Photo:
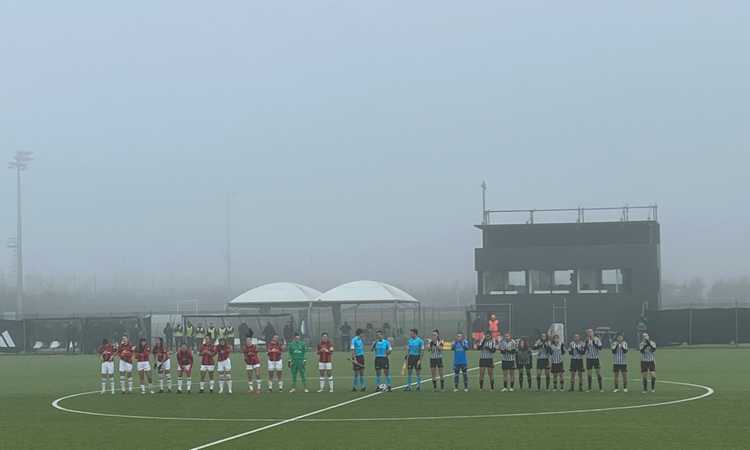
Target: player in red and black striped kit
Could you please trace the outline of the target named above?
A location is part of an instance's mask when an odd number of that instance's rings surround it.
[[[205,389],[205,384],[206,374],[208,374],[209,382],[209,392],[213,394],[214,382],[214,374],[216,349],[209,337],[204,337],[204,338],[199,350],[199,354],[201,358],[200,375],[200,393],[203,393]]]
[[[139,376],[140,386],[142,395],[146,393],[146,387],[144,382],[147,378],[149,391],[152,395],[154,393],[152,379],[150,363],[151,348],[148,344],[146,338],[141,338],[135,350],[135,354],[137,362],[137,368]]]
[[[127,336],[123,336],[120,343],[116,349],[119,360],[119,373],[121,392],[124,394],[133,390],[132,369],[133,348]],[[127,383],[127,390],[126,387],[126,381]]]
[[[262,383],[260,373],[260,368],[261,366],[258,354],[258,350],[257,346],[253,341],[251,337],[247,337],[242,349],[243,355],[246,365],[246,369],[248,384],[248,388],[250,393],[260,394],[262,389]],[[255,389],[253,386],[253,377],[255,384]]]
[[[187,393],[191,393],[191,380],[193,361],[193,357],[192,350],[190,350],[184,341],[180,346],[180,347],[177,353],[178,373],[177,393],[179,394],[183,392],[183,380],[185,383]]]
[[[155,345],[153,349],[156,363],[155,365],[159,379],[160,387],[159,392],[163,394],[165,387],[165,378],[167,391],[171,393],[172,384],[171,373],[171,364],[170,353],[164,342],[163,338],[158,337]]]
[[[101,395],[107,392],[107,381],[109,380],[111,387],[111,393],[115,394],[114,365],[114,358],[115,352],[113,346],[107,339],[103,339],[102,344],[98,350],[101,360]]]

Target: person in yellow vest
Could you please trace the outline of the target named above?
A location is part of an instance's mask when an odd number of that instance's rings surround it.
[[[174,328],[173,335],[174,333],[175,345],[178,347],[183,343],[184,335],[182,324],[178,323],[177,323]]]
[[[214,323],[209,323],[209,325],[207,331],[207,335],[212,343],[215,345],[216,341],[218,337],[218,329],[212,324]]]
[[[235,331],[232,325],[230,324],[226,326],[225,331],[225,338],[228,344],[234,349],[235,349]]]
[[[189,320],[186,325],[184,333],[186,338],[187,344],[189,348],[193,349],[195,344],[195,330],[193,325]]]
[[[201,345],[201,344],[206,336],[206,331],[202,324],[198,324],[195,328],[194,335],[194,340],[196,345]]]

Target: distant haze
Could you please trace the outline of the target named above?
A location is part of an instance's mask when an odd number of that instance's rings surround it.
[[[488,180],[488,206],[495,208],[542,208],[659,203],[664,276],[680,280],[699,275],[708,281],[750,273],[748,182],[750,122],[749,2],[495,2],[313,2],[152,2],[139,5],[79,2],[6,2],[0,9],[0,156],[9,160],[15,150],[34,150],[36,159],[24,175],[27,273],[96,278],[104,286],[120,277],[215,286],[224,282],[226,196],[232,192],[233,284],[239,289],[279,280],[297,281],[324,290],[342,282],[365,278],[416,286],[474,282],[473,249],[480,243],[481,181]],[[9,169],[0,176],[0,240],[15,236],[15,176]],[[11,253],[3,244],[1,269],[10,279]]]

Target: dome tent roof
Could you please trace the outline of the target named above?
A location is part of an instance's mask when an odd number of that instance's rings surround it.
[[[230,301],[228,306],[244,306],[277,304],[309,303],[316,300],[322,293],[314,288],[295,283],[285,282],[277,282],[263,285],[257,287],[249,290]]]

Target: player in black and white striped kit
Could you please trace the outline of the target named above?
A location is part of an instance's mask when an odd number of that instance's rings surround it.
[[[559,391],[564,391],[564,371],[563,356],[565,353],[565,345],[560,340],[560,335],[553,335],[551,342],[547,343],[546,348],[549,355],[551,366],[551,370],[553,382],[553,390],[558,390],[558,380],[559,382]]]
[[[437,384],[438,378],[440,383],[440,391],[444,390],[444,382],[445,384],[443,369],[443,357],[442,355],[443,341],[440,337],[438,328],[432,331],[432,338],[429,340],[428,347],[430,354],[430,367],[433,389],[436,393],[437,389]]]
[[[503,377],[503,387],[502,392],[508,391],[513,392],[515,385],[515,356],[517,352],[517,343],[512,338],[510,333],[506,333],[498,346],[501,353]]]
[[[484,380],[485,373],[486,371],[489,377],[491,390],[494,390],[494,361],[493,356],[497,348],[496,343],[492,336],[491,331],[487,330],[482,341],[476,348],[480,351],[479,362],[479,380],[480,390],[484,390]]]
[[[599,353],[603,346],[602,342],[599,336],[595,336],[593,330],[589,328],[586,330],[587,336],[585,341],[586,355],[586,366],[588,387],[588,391],[592,391],[592,372],[596,371],[598,386],[600,392],[603,392],[602,379],[600,365]]]
[[[574,339],[569,345],[569,353],[571,358],[570,363],[570,370],[571,374],[570,383],[570,390],[571,392],[575,390],[575,386],[576,376],[578,379],[578,385],[579,391],[583,392],[583,380],[582,380],[584,368],[583,362],[583,358],[586,353],[585,343],[581,339],[580,334],[575,334]]]
[[[627,392],[627,359],[628,345],[622,334],[618,334],[615,341],[611,346],[613,357],[614,387],[614,392],[618,392],[618,376],[622,377],[623,388],[623,392]]]
[[[642,339],[639,348],[641,356],[641,370],[643,389],[643,393],[646,393],[648,389],[648,379],[650,375],[651,387],[651,392],[655,392],[656,375],[655,358],[654,353],[656,350],[656,345],[654,341],[650,339],[649,335],[647,333],[643,333]]]
[[[548,334],[544,331],[538,340],[534,344],[532,348],[537,351],[537,368],[536,372],[537,390],[541,391],[541,374],[544,370],[546,381],[546,389],[549,390],[550,386],[550,376],[549,355],[547,349],[549,342]]]

